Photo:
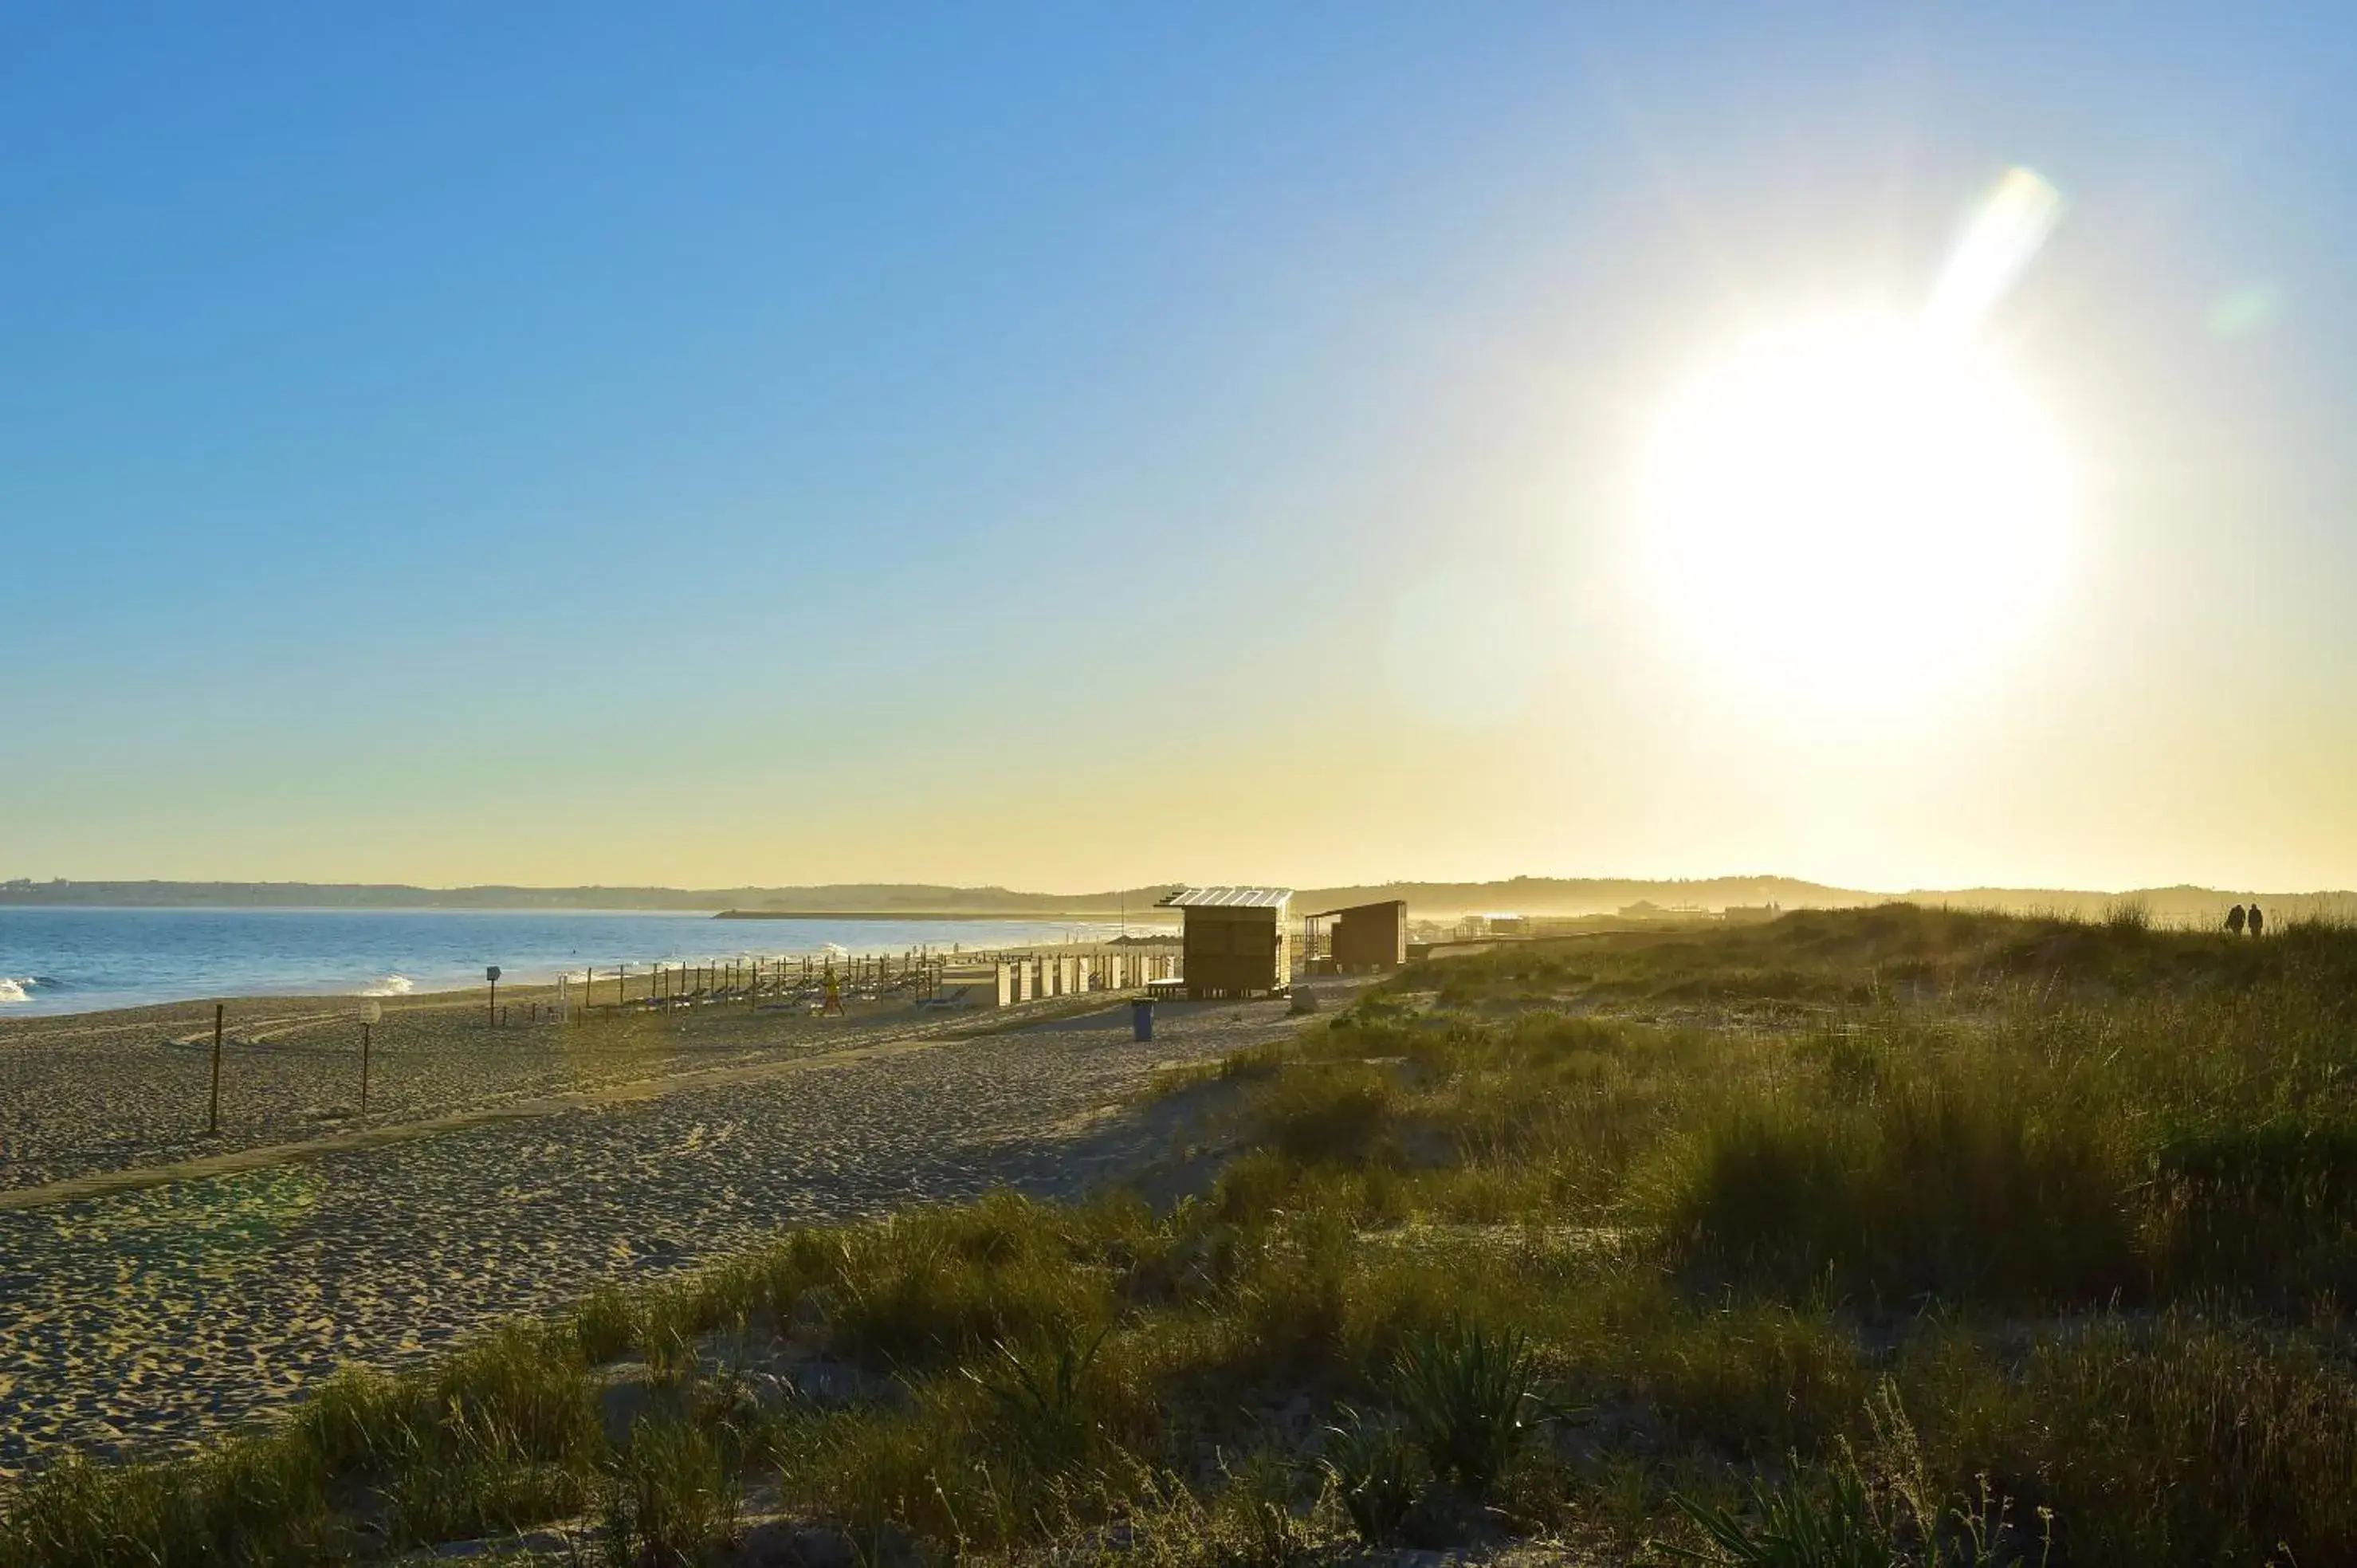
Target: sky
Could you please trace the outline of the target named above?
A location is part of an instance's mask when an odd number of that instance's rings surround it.
[[[906,879],[1071,890],[1151,882],[1785,873],[1852,886],[2357,886],[2357,148],[2337,111],[2357,87],[2357,24],[2337,8],[2050,5],[488,6],[11,7],[0,21],[0,875],[706,886]],[[1941,520],[1923,550],[1791,575],[1783,512],[1746,510],[1664,570],[1653,479],[1677,399],[1757,343],[1862,313],[1911,322],[2008,169],[2058,194],[2061,219],[1973,330],[2055,462],[2033,530],[1944,471],[1889,480],[1889,443],[1831,438]],[[1674,460],[1733,489],[1723,441]],[[1873,392],[1832,405],[1874,425]]]

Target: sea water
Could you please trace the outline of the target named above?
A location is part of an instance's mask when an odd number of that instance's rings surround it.
[[[504,983],[547,983],[562,972],[645,965],[837,953],[900,953],[920,946],[937,953],[1108,938],[1118,928],[1087,923],[1031,921],[783,919],[721,921],[695,913],[571,911],[146,908],[0,906],[0,1017],[86,1011],[216,997],[323,994],[397,995],[482,984],[487,966],[500,966]]]

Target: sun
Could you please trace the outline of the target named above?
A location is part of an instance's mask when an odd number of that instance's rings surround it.
[[[1716,675],[1835,693],[1904,686],[1922,691],[1993,667],[2048,615],[2068,561],[2072,485],[2063,453],[2044,413],[1993,349],[1920,317],[1857,313],[1816,317],[1751,335],[1663,403],[1643,447],[1636,511],[1643,566],[1655,612],[1674,641],[1706,654]]]

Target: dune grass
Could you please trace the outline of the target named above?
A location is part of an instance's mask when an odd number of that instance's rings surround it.
[[[695,1563],[737,1534],[748,1499],[883,1558],[1291,1563],[1378,1546],[1469,1547],[1527,1537],[1597,1562],[2152,1564],[2357,1560],[2357,1374],[2341,1304],[2357,1272],[2357,933],[2313,925],[2244,941],[2121,917],[2085,925],[1897,908],[1791,917],[1762,929],[1541,943],[1411,970],[1282,1047],[1189,1078],[1224,1099],[1193,1196],[1163,1212],[1124,1194],[1064,1208],[1005,1196],[861,1227],[805,1230],[677,1281],[599,1294],[556,1319],[511,1326],[420,1375],[343,1374],[279,1429],[160,1466],[58,1466],[0,1513],[0,1562],[317,1562],[563,1520],[582,1561]],[[614,1421],[615,1364],[638,1369],[636,1420]]]

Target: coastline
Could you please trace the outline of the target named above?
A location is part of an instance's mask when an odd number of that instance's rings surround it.
[[[131,1009],[265,998],[328,1005],[339,998],[408,999],[479,991],[487,967],[499,966],[503,1001],[570,975],[576,993],[587,971],[604,987],[622,970],[639,996],[649,974],[775,966],[883,957],[896,967],[915,951],[961,959],[1113,937],[1114,922],[934,915],[913,919],[875,910],[842,917],[770,911],[753,923],[714,924],[715,912],[282,909],[59,908],[0,908],[0,1025],[39,1017],[86,1016]]]
[[[1176,930],[1176,924],[1167,919],[1157,922],[1146,922],[1143,911],[1111,908],[1088,908],[1014,914],[988,909],[902,910],[870,910],[731,909],[718,911],[710,918],[720,920],[820,920],[1057,924],[1069,921],[1097,923],[1151,923]]]

